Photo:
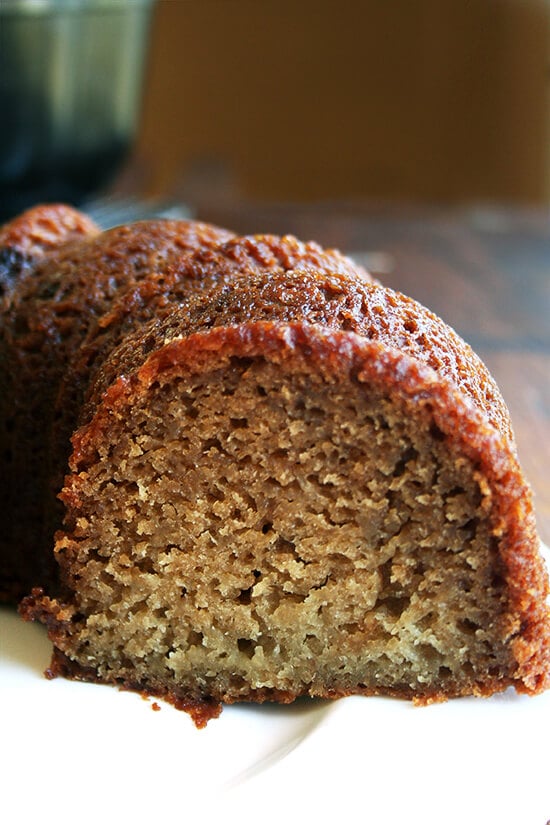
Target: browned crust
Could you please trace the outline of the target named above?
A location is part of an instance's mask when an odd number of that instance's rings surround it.
[[[418,302],[377,283],[350,277],[344,273],[333,272],[328,263],[325,269],[262,270],[235,272],[227,282],[222,268],[214,281],[200,281],[201,290],[182,305],[171,307],[133,332],[105,359],[90,385],[80,420],[82,424],[91,416],[103,393],[119,374],[128,374],[141,366],[150,352],[170,338],[185,337],[199,331],[253,321],[307,322],[338,330],[347,330],[401,351],[414,359],[431,367],[440,375],[448,378],[485,413],[491,423],[513,443],[514,439],[508,410],[496,383],[479,357],[448,325]],[[84,359],[89,355],[85,346],[81,354]]]
[[[24,256],[35,261],[41,258],[70,240],[82,239],[89,236],[98,234],[100,230],[91,219],[81,212],[66,205],[60,204],[34,206],[0,228],[0,248],[9,248],[16,249]]]
[[[62,497],[68,508],[68,524],[75,522],[81,506],[79,489],[88,467],[94,463],[101,447],[108,439],[113,422],[124,418],[128,408],[135,404],[153,384],[166,382],[175,376],[205,372],[222,367],[231,358],[261,358],[279,364],[287,371],[314,371],[328,382],[350,380],[397,398],[412,417],[420,410],[429,411],[435,425],[456,453],[470,458],[489,487],[492,505],[491,526],[503,567],[508,590],[509,606],[506,624],[509,629],[509,645],[515,663],[507,679],[489,680],[460,687],[444,696],[471,693],[486,695],[513,685],[520,692],[537,693],[550,686],[550,616],[547,604],[548,580],[538,544],[530,493],[510,442],[489,423],[483,414],[466,400],[451,382],[401,352],[361,338],[353,333],[332,331],[301,323],[285,324],[258,322],[212,330],[169,342],[151,354],[134,373],[121,377],[108,389],[92,420],[78,431],[73,438],[72,475],[67,478]],[[425,703],[445,698],[438,688],[415,696],[409,688],[389,692]],[[52,640],[60,650],[71,633],[71,620],[49,627]],[[50,609],[43,599],[27,603],[24,609],[27,618],[47,619],[41,611]],[[352,692],[388,693],[382,689],[374,691],[360,686]],[[157,686],[139,685],[141,689],[157,694]],[[65,607],[59,604],[54,610],[56,622]],[[230,701],[225,695],[219,701]]]
[[[192,261],[182,260],[169,269],[156,273],[133,289],[122,293],[113,304],[109,311],[99,322],[99,328],[105,329],[113,324],[120,324],[133,313],[142,311],[147,306],[153,306],[155,310],[161,309],[169,296],[172,303],[183,300],[203,284],[232,283],[237,276],[255,274],[259,272],[313,271],[324,274],[329,273],[364,282],[376,282],[374,278],[362,267],[336,250],[323,248],[314,242],[303,242],[291,235],[282,236],[259,234],[252,236],[243,236],[221,239],[219,245],[204,247],[197,252]]]
[[[84,317],[86,312],[91,312],[93,316],[101,315],[108,310],[117,293],[134,285],[158,272],[182,265],[182,261],[194,254],[203,247],[216,246],[233,236],[229,231],[200,222],[177,220],[154,220],[119,226],[101,233],[91,232],[85,237],[65,237],[56,255],[37,262],[31,283],[26,282],[12,299],[9,310],[19,313],[19,326],[25,317],[39,315],[43,326],[61,327],[57,335],[63,333],[63,318],[81,316],[87,329],[92,319]]]
[[[360,266],[336,250],[325,250],[313,242],[304,243],[292,236],[257,235],[221,239],[218,245],[205,244],[191,257],[184,257],[157,271],[151,271],[145,279],[131,283],[117,294],[106,312],[92,325],[80,350],[76,354],[65,383],[70,385],[89,377],[96,363],[101,364],[113,349],[148,321],[160,317],[164,313],[204,295],[204,300],[210,302],[211,298],[207,293],[218,288],[244,287],[247,294],[256,292],[254,283],[259,277],[273,283],[288,273],[297,279],[304,278],[303,301],[298,304],[307,317],[307,276],[316,277],[329,276],[352,289],[354,284],[375,282],[373,278]],[[62,390],[59,402],[62,406],[64,399]]]

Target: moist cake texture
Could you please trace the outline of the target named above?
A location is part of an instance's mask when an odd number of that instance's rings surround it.
[[[44,622],[55,647],[48,675],[112,683],[161,696],[189,711],[200,726],[219,713],[222,703],[368,694],[394,695],[424,703],[462,695],[488,695],[512,686],[519,692],[536,693],[549,687],[550,631],[547,576],[539,550],[530,491],[519,466],[508,411],[492,378],[470,348],[442,321],[412,300],[380,285],[342,256],[289,237],[231,238],[228,232],[204,229],[209,241],[183,255],[147,268],[115,289],[88,318],[75,320],[82,331],[62,352],[49,417],[49,482],[58,476],[70,449],[61,442],[70,422],[74,434],[61,497],[65,521],[49,551],[57,573],[22,600],[24,618]],[[77,255],[85,268],[88,240],[58,250],[60,261]],[[119,229],[137,239],[150,228]],[[109,241],[98,234],[91,243],[109,250]]]

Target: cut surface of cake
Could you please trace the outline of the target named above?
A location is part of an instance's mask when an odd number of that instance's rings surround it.
[[[45,624],[55,648],[48,675],[116,684],[162,697],[189,711],[199,726],[218,714],[223,703],[378,694],[429,702],[464,695],[486,696],[510,687],[525,693],[540,693],[550,683],[550,628],[547,574],[539,550],[530,490],[519,466],[508,412],[496,385],[480,360],[452,329],[421,305],[375,282],[344,257],[287,237],[230,238],[221,236],[165,266],[143,269],[138,281],[116,290],[63,355],[50,415],[52,435],[64,407],[71,407],[72,450],[61,495],[65,521],[51,545],[57,572],[55,585],[37,587],[21,602],[22,615]],[[61,454],[50,434],[50,472]],[[69,387],[79,385],[77,409]]]
[[[372,693],[399,695],[425,701],[463,694],[488,694],[510,685],[533,693],[544,683],[547,661],[544,571],[531,556],[535,533],[514,454],[479,414],[429,369],[352,333],[328,332],[312,326],[256,322],[232,328],[217,328],[163,344],[139,369],[111,385],[91,421],[75,434],[72,467],[63,495],[68,510],[67,531],[58,538],[56,551],[69,597],[52,601],[38,593],[26,602],[25,611],[46,621],[56,648],[52,672],[133,686],[170,698],[203,720],[224,702]]]

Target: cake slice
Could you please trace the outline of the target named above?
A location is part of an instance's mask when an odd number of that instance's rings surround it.
[[[547,575],[540,555],[529,488],[520,470],[506,407],[486,369],[451,329],[418,304],[378,285],[338,276],[291,272],[239,276],[142,325],[106,356],[89,387],[62,497],[66,509],[65,528],[57,537],[55,552],[63,585],[57,595],[37,589],[21,605],[24,617],[45,622],[55,647],[49,674],[121,685],[163,697],[189,711],[199,726],[218,714],[223,703],[382,693],[427,702],[463,695],[489,695],[512,686],[519,692],[536,693],[549,687],[550,639]]]

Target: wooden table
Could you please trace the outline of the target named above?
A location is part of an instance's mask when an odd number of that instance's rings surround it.
[[[292,205],[218,204],[197,206],[198,216],[243,233],[259,232],[292,233],[304,240],[314,239],[325,245],[337,247],[363,260],[386,284],[419,300],[451,324],[477,351],[495,377],[510,408],[522,464],[534,490],[539,531],[543,540],[550,545],[550,212],[494,209],[447,210],[354,204]]]

